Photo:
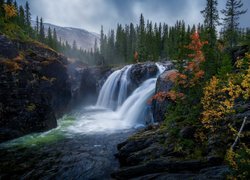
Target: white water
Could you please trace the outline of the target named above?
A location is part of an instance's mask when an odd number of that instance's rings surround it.
[[[102,87],[100,91],[96,105],[98,107],[107,108],[111,108],[116,109],[114,108],[118,107],[123,103],[127,96],[128,77],[128,73],[132,65],[128,65],[130,66],[126,66],[120,70],[118,70],[112,73],[108,78]],[[119,87],[118,96],[116,94]]]
[[[134,125],[137,123],[144,124],[143,119],[143,113],[145,108],[147,104],[147,100],[154,94],[156,82],[156,78],[152,78],[147,80],[133,92],[131,96],[128,97],[122,106],[117,112],[122,118],[123,116],[124,121],[128,122],[133,125]]]
[[[76,123],[72,126],[68,127],[71,132],[82,133],[91,133],[106,132],[108,133],[125,129],[144,126],[145,123],[144,116],[145,111],[148,105],[147,104],[148,99],[154,94],[155,90],[156,82],[157,78],[165,69],[165,67],[157,63],[156,64],[158,70],[157,77],[149,79],[145,81],[127,98],[127,88],[129,81],[129,76],[128,78],[129,71],[132,65],[126,66],[120,70],[113,72],[108,78],[101,89],[96,106],[85,108],[82,114],[78,115]]]

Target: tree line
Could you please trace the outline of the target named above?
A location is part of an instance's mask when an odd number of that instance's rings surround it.
[[[190,36],[193,32],[198,31],[202,40],[206,40],[210,43],[205,48],[205,53],[207,58],[219,61],[218,52],[218,46],[222,44],[224,48],[231,48],[239,44],[239,42],[249,43],[250,28],[239,28],[239,16],[247,12],[243,8],[243,3],[239,0],[227,0],[225,7],[226,8],[221,11],[225,18],[219,18],[218,4],[217,0],[207,0],[206,7],[201,12],[204,18],[204,23],[190,26],[183,21],[177,21],[174,27],[164,23],[154,23],[148,20],[145,20],[141,13],[139,24],[134,25],[133,23],[124,25],[118,24],[116,30],[111,30],[106,34],[103,33],[103,27],[101,27],[100,51],[101,57],[103,62],[108,64],[125,63],[129,63],[134,62],[134,55],[137,51],[139,61],[156,61],[160,59],[172,59],[181,61],[186,58],[186,54],[188,54],[186,46],[190,43]],[[219,25],[224,25],[220,32],[216,32]]]

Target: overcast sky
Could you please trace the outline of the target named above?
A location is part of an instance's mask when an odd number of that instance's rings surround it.
[[[28,0],[31,7],[32,18],[35,19],[36,16],[42,16],[45,22],[51,23],[57,25],[67,27],[73,27],[82,28],[99,34],[101,25],[103,25],[105,31],[106,31],[112,28],[116,28],[117,23],[127,24],[131,22],[138,23],[140,14],[143,13],[144,17],[155,22],[164,22],[172,26],[177,20],[184,20],[188,24],[196,24],[203,21],[200,11],[205,8],[206,0]],[[241,0],[244,4],[244,9],[248,9],[247,13],[241,16],[240,22],[242,27],[250,27],[250,0]],[[226,0],[218,0],[219,4],[218,10],[220,10],[224,8]],[[20,3],[25,3],[27,0],[16,0]]]

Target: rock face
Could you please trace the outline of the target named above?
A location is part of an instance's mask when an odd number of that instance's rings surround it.
[[[1,54],[0,61],[0,127],[1,131],[0,138],[0,142],[34,132],[39,132],[48,130],[57,126],[56,118],[65,112],[71,96],[71,87],[66,67],[67,63],[67,59],[54,51],[37,43],[12,42],[4,37],[0,36],[1,41],[0,48],[0,52],[5,52]],[[4,50],[7,47],[11,48],[8,52]]]
[[[130,81],[128,89],[129,94],[138,87],[141,83],[150,78],[152,78],[156,76],[158,71],[157,66],[152,62],[145,62],[147,63],[142,63],[134,64],[131,68],[129,73],[130,79]]]
[[[182,153],[177,151],[172,143],[166,143],[171,138],[166,130],[158,128],[157,126],[152,126],[147,129],[136,134],[132,137],[130,137],[127,141],[120,143],[117,147],[119,151],[115,156],[119,159],[121,166],[120,170],[117,171],[112,174],[112,177],[116,179],[129,179],[133,178],[138,179],[205,179],[223,179],[225,174],[229,172],[228,167],[223,165],[223,159],[219,157],[215,156],[211,156],[200,158],[183,158],[187,156]],[[191,128],[187,128],[182,131],[191,131]]]
[[[68,72],[70,76],[71,84],[72,88],[72,97],[71,104],[76,105],[84,103],[85,104],[89,104],[97,101],[98,94],[103,84],[108,77],[108,76],[111,72],[111,68],[107,66],[105,67],[87,67],[79,64],[73,63],[68,65]]]
[[[0,54],[2,57],[9,58],[13,58],[17,56],[18,54],[18,52],[16,48],[13,43],[4,36],[0,34],[0,43],[1,47],[0,50]]]
[[[176,72],[176,70],[167,70],[158,77],[156,85],[156,89],[155,94],[156,94],[160,92],[168,92],[173,87],[174,83],[170,80],[170,76],[171,74]],[[167,108],[166,108],[169,102],[166,98],[166,100],[162,102],[155,101],[155,99],[152,103],[152,107],[153,115],[155,121],[160,122],[164,121],[165,115]]]

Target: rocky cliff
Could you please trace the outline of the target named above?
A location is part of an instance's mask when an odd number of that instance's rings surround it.
[[[0,142],[6,140],[14,138],[33,132],[38,132],[48,130],[57,126],[56,117],[58,117],[65,112],[68,103],[71,97],[71,90],[70,83],[66,68],[67,64],[67,59],[63,56],[48,48],[36,42],[30,42],[12,41],[2,35],[0,37],[0,87],[0,127],[1,131],[0,138]]]

